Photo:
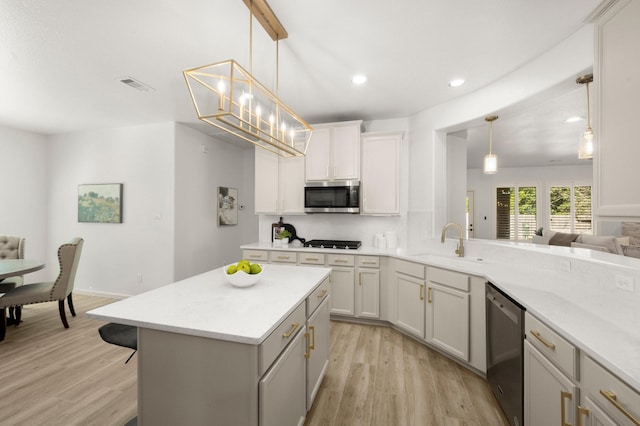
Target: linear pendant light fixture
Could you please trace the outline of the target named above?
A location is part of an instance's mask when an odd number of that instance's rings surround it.
[[[232,59],[183,71],[188,88],[199,119],[236,137],[284,157],[297,157],[304,156],[313,130],[311,126],[279,99],[277,95],[278,77],[278,41],[289,36],[265,0],[242,0],[249,9],[249,72]],[[276,43],[276,93],[272,92],[252,75],[252,24],[254,16]]]
[[[499,118],[497,115],[493,115],[485,117],[485,121],[490,122],[489,143],[489,154],[485,155],[484,159],[483,172],[485,174],[495,174],[497,171],[497,156],[492,153],[493,126],[493,122]]]
[[[594,148],[593,141],[594,135],[591,127],[590,116],[590,106],[589,83],[593,82],[593,73],[576,78],[576,83],[586,85],[587,97],[587,127],[585,131],[580,137],[578,155],[579,159],[589,159],[593,158],[593,152]]]

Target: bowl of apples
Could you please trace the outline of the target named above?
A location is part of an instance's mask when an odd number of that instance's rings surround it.
[[[224,275],[228,282],[234,286],[239,287],[248,287],[252,286],[258,282],[263,272],[263,266],[256,263],[250,263],[248,260],[244,259],[238,262],[228,265],[223,268]]]

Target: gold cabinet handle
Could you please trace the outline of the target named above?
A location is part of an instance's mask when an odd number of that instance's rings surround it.
[[[606,391],[600,388],[600,394],[604,396],[607,401],[608,401],[632,422],[635,426],[640,426],[640,420],[637,419],[617,401],[617,397],[615,393],[610,390]]]
[[[291,326],[290,330],[286,333],[283,333],[282,336],[284,338],[288,338],[292,335],[299,325],[298,323],[292,323]]]
[[[320,299],[321,299],[325,297],[328,291],[329,290],[323,289],[321,293],[317,296],[319,300]]]
[[[431,293],[432,289],[431,287],[428,287],[427,295],[428,303],[432,303]]]
[[[335,259],[334,262],[339,263],[346,263],[349,261],[345,259]]]
[[[423,291],[424,287],[425,286],[421,284],[420,287],[420,300],[424,300]]]
[[[571,400],[573,395],[569,392],[565,391],[561,391],[561,426],[572,426],[572,424],[568,422],[566,422],[565,417],[565,411],[566,413],[565,405],[565,401],[566,399]]]
[[[378,263],[375,261],[362,261],[362,264],[374,265]]]
[[[248,257],[252,259],[260,259],[263,257],[260,255],[249,255]]]
[[[587,417],[587,419],[590,415],[590,411],[589,409],[584,407],[578,406],[578,426],[583,426],[583,420],[582,422],[583,417]]]
[[[309,261],[317,261],[320,259],[316,257],[307,257],[306,259]]]
[[[359,272],[359,284],[361,287],[362,283],[362,272]]]
[[[550,342],[544,338],[542,337],[540,332],[536,330],[530,330],[531,334],[535,337],[544,345],[548,348],[555,351],[556,345]]]
[[[307,343],[307,349],[303,356],[307,359],[311,358],[310,357],[311,348],[310,345],[310,334],[308,333],[304,333]]]
[[[316,349],[315,348],[315,326],[309,326],[309,328],[311,332],[311,343],[309,347],[312,350]]]
[[[287,260],[291,258],[288,256],[278,256],[277,258],[281,260]]]

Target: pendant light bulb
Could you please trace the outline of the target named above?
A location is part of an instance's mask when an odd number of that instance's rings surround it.
[[[486,116],[484,120],[490,123],[489,144],[489,154],[485,155],[484,159],[483,170],[483,174],[495,174],[497,171],[497,156],[492,153],[493,125],[493,121],[498,119],[498,115]]]
[[[593,74],[587,74],[576,79],[576,83],[586,85],[587,97],[587,128],[580,138],[579,143],[578,155],[579,159],[592,159],[594,150],[594,138],[593,131],[591,127],[590,116],[590,106],[589,83],[593,82]]]

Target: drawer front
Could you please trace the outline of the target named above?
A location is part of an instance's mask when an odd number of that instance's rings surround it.
[[[296,308],[272,333],[259,347],[259,375],[262,376],[267,370],[273,362],[286,347],[295,337],[300,330],[304,329],[306,320],[306,308],[305,303],[300,303]]]
[[[299,253],[299,264],[325,265],[325,254],[319,253]]]
[[[640,424],[640,395],[625,384],[618,378],[588,356],[584,356],[581,368],[582,384],[582,390],[594,400],[612,417],[622,425]]]
[[[526,339],[556,365],[572,378],[577,379],[577,351],[575,347],[551,329],[527,312],[525,312],[525,327]]]
[[[330,284],[329,277],[327,277],[312,293],[306,300],[306,317],[309,318],[317,308],[329,294],[330,290]]]
[[[378,256],[358,256],[358,266],[361,267],[375,268],[379,268],[380,261]]]
[[[395,264],[396,266],[396,271],[406,275],[412,276],[417,278],[424,279],[425,277],[425,265],[401,260],[396,260]]]
[[[253,262],[255,261],[259,261],[268,262],[269,256],[269,252],[265,250],[244,250],[243,253],[243,259],[245,259],[249,260]]]
[[[277,263],[297,263],[297,253],[293,252],[272,251],[270,254],[270,261]]]
[[[328,257],[328,265],[335,266],[354,266],[355,262],[354,257],[356,256],[351,255],[329,254]]]
[[[429,281],[441,284],[450,287],[458,289],[462,291],[469,292],[469,285],[470,277],[464,274],[443,269],[431,267],[427,267],[427,277]]]

